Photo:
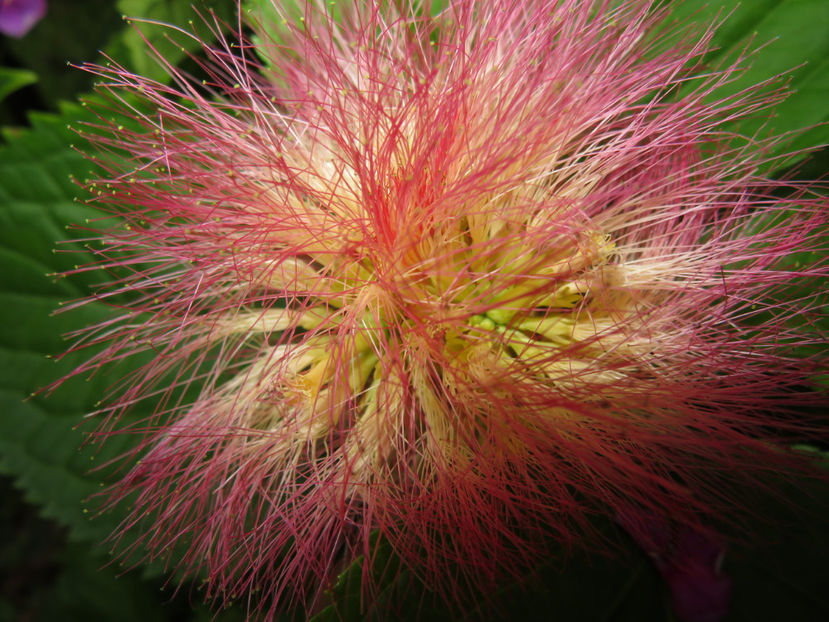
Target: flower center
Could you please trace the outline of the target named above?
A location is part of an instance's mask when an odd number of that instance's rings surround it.
[[[336,443],[344,447],[345,454],[368,479],[391,457],[396,432],[412,415],[439,452],[457,454],[465,436],[454,429],[458,412],[449,412],[447,395],[466,400],[471,411],[487,394],[499,396],[511,377],[534,378],[549,389],[564,391],[578,373],[586,373],[612,340],[619,300],[613,289],[623,270],[611,261],[614,245],[603,234],[557,235],[532,230],[526,223],[473,223],[463,220],[454,232],[438,227],[405,246],[392,270],[383,262],[344,252],[297,258],[280,290],[303,284],[308,291],[295,304],[237,319],[234,330],[251,338],[260,330],[277,345],[232,383],[235,400],[241,394],[258,403],[246,425],[275,432],[290,432],[312,446],[322,443],[328,453]]]

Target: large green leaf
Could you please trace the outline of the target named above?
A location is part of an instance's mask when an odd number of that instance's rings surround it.
[[[115,477],[112,462],[131,447],[134,439],[127,435],[111,437],[104,444],[88,442],[98,423],[85,419],[115,380],[130,369],[129,365],[115,366],[106,375],[72,378],[51,393],[40,391],[78,366],[89,353],[70,354],[58,361],[54,358],[68,347],[61,335],[108,318],[109,310],[95,303],[70,312],[54,314],[62,302],[84,297],[99,276],[83,274],[64,279],[53,276],[93,259],[83,246],[59,241],[72,238],[65,226],[85,221],[92,209],[74,200],[85,192],[72,180],[95,176],[94,167],[69,144],[88,149],[83,139],[66,126],[93,120],[93,113],[78,105],[65,105],[61,115],[33,114],[31,130],[6,134],[7,144],[0,149],[0,308],[0,438],[0,472],[12,476],[28,501],[39,506],[41,514],[67,527],[69,539],[83,545],[71,545],[63,557],[62,572],[50,590],[39,620],[184,619],[211,619],[204,607],[185,617],[189,599],[185,594],[174,606],[161,607],[171,596],[156,597],[157,584],[145,582],[134,573],[118,579],[123,570],[110,562],[100,544],[119,528],[124,512],[118,509],[100,513],[98,492]],[[0,599],[0,619],[15,607]],[[158,576],[164,568],[157,564],[143,575]],[[236,619],[240,612],[232,611],[220,619]],[[129,613],[119,612],[119,607],[128,607]]]
[[[215,34],[211,28],[237,24],[235,3],[227,0],[125,0],[118,0],[118,9],[129,23],[129,27],[115,36],[105,51],[113,60],[138,74],[164,82],[169,78],[167,71],[158,58],[175,67],[189,54],[198,53],[203,43],[209,43],[215,40]],[[150,54],[149,49],[154,49],[156,54]]]
[[[21,88],[33,84],[37,81],[37,77],[35,73],[27,70],[3,67],[0,67],[0,101],[8,95]]]
[[[239,610],[225,612],[220,616],[214,616],[206,606],[195,603],[183,591],[177,594],[163,579],[145,580],[137,569],[129,570],[109,559],[107,555],[83,542],[66,542],[63,529],[54,522],[38,516],[35,508],[10,491],[7,478],[0,478],[0,535],[0,622],[55,622],[144,622],[241,622],[243,615]]]
[[[85,444],[85,430],[92,430],[90,425],[78,427],[86,413],[92,410],[111,381],[103,377],[71,380],[50,396],[38,392],[73,369],[80,361],[79,356],[68,356],[58,364],[51,358],[67,347],[61,334],[101,320],[107,311],[95,304],[70,313],[51,316],[62,301],[84,297],[91,277],[57,279],[52,276],[85,261],[81,247],[73,244],[62,245],[56,253],[56,242],[67,237],[66,224],[85,220],[90,209],[74,201],[79,190],[71,178],[86,178],[91,165],[69,145],[78,139],[66,123],[92,116],[80,106],[65,106],[62,116],[32,115],[32,129],[10,139],[0,152],[0,257],[0,366],[4,371],[0,379],[0,470],[18,477],[28,499],[41,505],[44,513],[70,527],[73,537],[95,541],[104,539],[117,524],[115,516],[92,521],[81,503],[99,489],[106,476],[105,470],[92,471],[94,464],[106,462],[125,449],[125,440],[117,439],[103,447]]]
[[[783,142],[771,152],[776,155],[800,149],[824,145],[829,141],[829,74],[829,2],[822,0],[685,0],[671,3],[672,16],[679,21],[691,20],[703,25],[725,19],[714,36],[713,44],[717,49],[705,57],[711,66],[731,63],[747,50],[754,50],[746,60],[746,70],[729,83],[716,90],[715,97],[726,97],[754,85],[779,76],[787,84],[790,94],[771,117],[769,111],[741,121],[733,128],[745,135],[767,136],[794,132],[791,140]]]

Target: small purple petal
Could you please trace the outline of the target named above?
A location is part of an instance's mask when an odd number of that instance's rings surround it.
[[[621,524],[642,549],[646,551],[669,586],[677,618],[683,622],[718,622],[726,616],[731,599],[731,579],[721,572],[721,564],[724,554],[724,546],[706,536],[685,526],[672,526],[667,522],[642,512],[632,511],[617,517],[617,521]]]
[[[701,534],[686,527],[680,529],[677,533],[670,566],[663,570],[663,575],[670,587],[677,617],[684,622],[718,622],[726,616],[731,598],[731,579],[721,572],[721,565],[724,554],[724,547]]]
[[[728,611],[731,598],[731,579],[710,566],[698,563],[691,563],[663,572],[663,576],[669,585],[673,599],[673,605],[678,618],[683,622],[718,622],[724,618]]]
[[[46,0],[0,0],[0,32],[16,38],[22,37],[45,15],[47,7]]]

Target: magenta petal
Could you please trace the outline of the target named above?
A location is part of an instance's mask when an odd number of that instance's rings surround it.
[[[0,32],[13,37],[19,38],[24,36],[45,15],[47,7],[46,0],[0,0]]]
[[[724,618],[728,611],[731,598],[731,578],[717,572],[715,568],[695,562],[680,568],[673,568],[668,572],[663,573],[670,587],[675,611],[679,620],[683,622],[718,622]]]
[[[724,546],[695,531],[685,528],[679,531],[676,538],[676,547],[670,559],[670,565],[663,570],[663,574],[670,587],[677,617],[684,622],[718,622],[724,618],[728,610],[731,598],[731,579],[721,572],[720,566],[724,553]]]
[[[616,518],[642,549],[647,552],[669,586],[677,618],[683,622],[718,622],[724,618],[728,610],[731,598],[731,579],[721,572],[720,566],[724,553],[722,544],[686,526],[674,526],[658,517],[641,512],[631,511]]]

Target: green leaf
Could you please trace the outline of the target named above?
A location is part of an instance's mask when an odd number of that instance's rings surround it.
[[[104,554],[85,543],[65,541],[65,531],[52,521],[38,516],[36,508],[24,502],[10,487],[7,478],[0,478],[0,532],[6,535],[0,548],[0,575],[4,578],[0,595],[0,620],[7,622],[25,620],[32,622],[144,622],[240,622],[245,618],[240,609],[227,610],[215,615],[205,606],[192,602],[190,589],[185,588],[176,594],[166,589],[162,580],[146,580],[137,569],[129,569],[108,559]]]
[[[168,81],[170,75],[162,62],[175,67],[190,54],[198,52],[204,43],[210,43],[216,39],[214,20],[218,20],[220,27],[237,24],[235,2],[217,0],[119,0],[117,4],[118,9],[129,23],[128,27],[116,35],[106,48],[106,54],[116,62],[122,64],[135,73],[163,82]]]
[[[747,136],[779,135],[793,132],[792,139],[773,148],[772,155],[824,145],[829,141],[829,55],[829,3],[824,0],[753,0],[749,2],[734,0],[686,0],[671,4],[671,15],[678,20],[691,20],[701,24],[713,23],[717,19],[727,18],[714,36],[713,44],[717,49],[706,57],[710,65],[732,63],[746,49],[756,50],[745,60],[747,69],[732,82],[717,89],[713,97],[727,97],[761,82],[779,77],[787,84],[790,94],[771,116],[766,111],[737,123],[732,127]]]
[[[5,208],[0,212],[0,366],[5,371],[0,380],[0,471],[17,477],[18,484],[25,489],[27,499],[42,506],[44,514],[68,526],[74,539],[102,541],[118,523],[117,516],[104,517],[91,522],[81,502],[98,491],[107,476],[107,469],[90,472],[93,466],[109,461],[125,449],[127,439],[116,439],[102,448],[84,443],[90,424],[78,429],[86,413],[91,411],[112,381],[102,377],[72,379],[50,396],[35,393],[71,371],[83,359],[83,355],[68,356],[58,364],[46,357],[60,353],[67,346],[61,334],[101,320],[108,314],[102,306],[90,305],[74,312],[50,316],[62,300],[83,297],[87,292],[88,276],[56,280],[52,275],[92,259],[76,244],[64,244],[59,252],[54,252],[56,241],[66,238],[65,224],[83,221],[90,209],[73,201],[79,190],[71,178],[85,178],[91,166],[69,143],[81,141],[67,126],[67,122],[93,118],[89,112],[79,106],[64,106],[63,117],[43,114],[31,116],[33,128],[12,138],[0,151],[0,200]]]
[[[102,304],[89,304],[71,311],[54,314],[62,301],[84,298],[100,275],[80,273],[63,279],[53,276],[95,259],[84,246],[68,241],[74,235],[65,228],[97,213],[74,198],[86,192],[73,181],[97,176],[100,172],[70,144],[91,152],[83,137],[70,130],[96,118],[85,106],[63,105],[61,115],[41,114],[31,115],[32,129],[7,135],[7,144],[0,148],[0,302],[0,408],[0,473],[12,476],[28,501],[39,506],[41,514],[69,528],[69,538],[97,551],[96,561],[80,560],[81,566],[69,565],[57,597],[60,614],[50,619],[116,619],[115,604],[131,602],[121,597],[125,590],[109,584],[114,577],[112,571],[98,579],[109,586],[98,585],[92,577],[93,565],[105,565],[98,546],[117,531],[127,512],[123,506],[100,513],[102,485],[115,482],[119,457],[133,448],[135,437],[127,434],[112,436],[102,444],[89,442],[89,434],[95,431],[98,421],[86,417],[118,378],[133,370],[139,362],[128,362],[110,367],[105,374],[70,378],[51,393],[40,391],[71,372],[92,354],[87,352],[72,353],[56,361],[53,357],[68,348],[64,334],[100,322],[111,314]],[[98,593],[104,601],[75,610],[70,606],[73,595],[83,592],[75,582],[81,576],[90,593]],[[143,576],[171,575],[160,562],[144,567]],[[119,551],[135,540],[131,532],[120,542]],[[196,614],[199,620],[212,619],[204,607]],[[133,416],[138,419],[148,413],[139,406]],[[147,604],[134,604],[138,611],[150,611]],[[138,619],[166,619],[150,614]],[[239,610],[227,614],[231,620],[239,616]],[[139,561],[141,550],[130,561]],[[6,604],[0,601],[0,617]]]
[[[2,100],[10,94],[24,87],[37,82],[37,76],[34,72],[22,69],[17,69],[4,67],[0,67],[0,100]]]

